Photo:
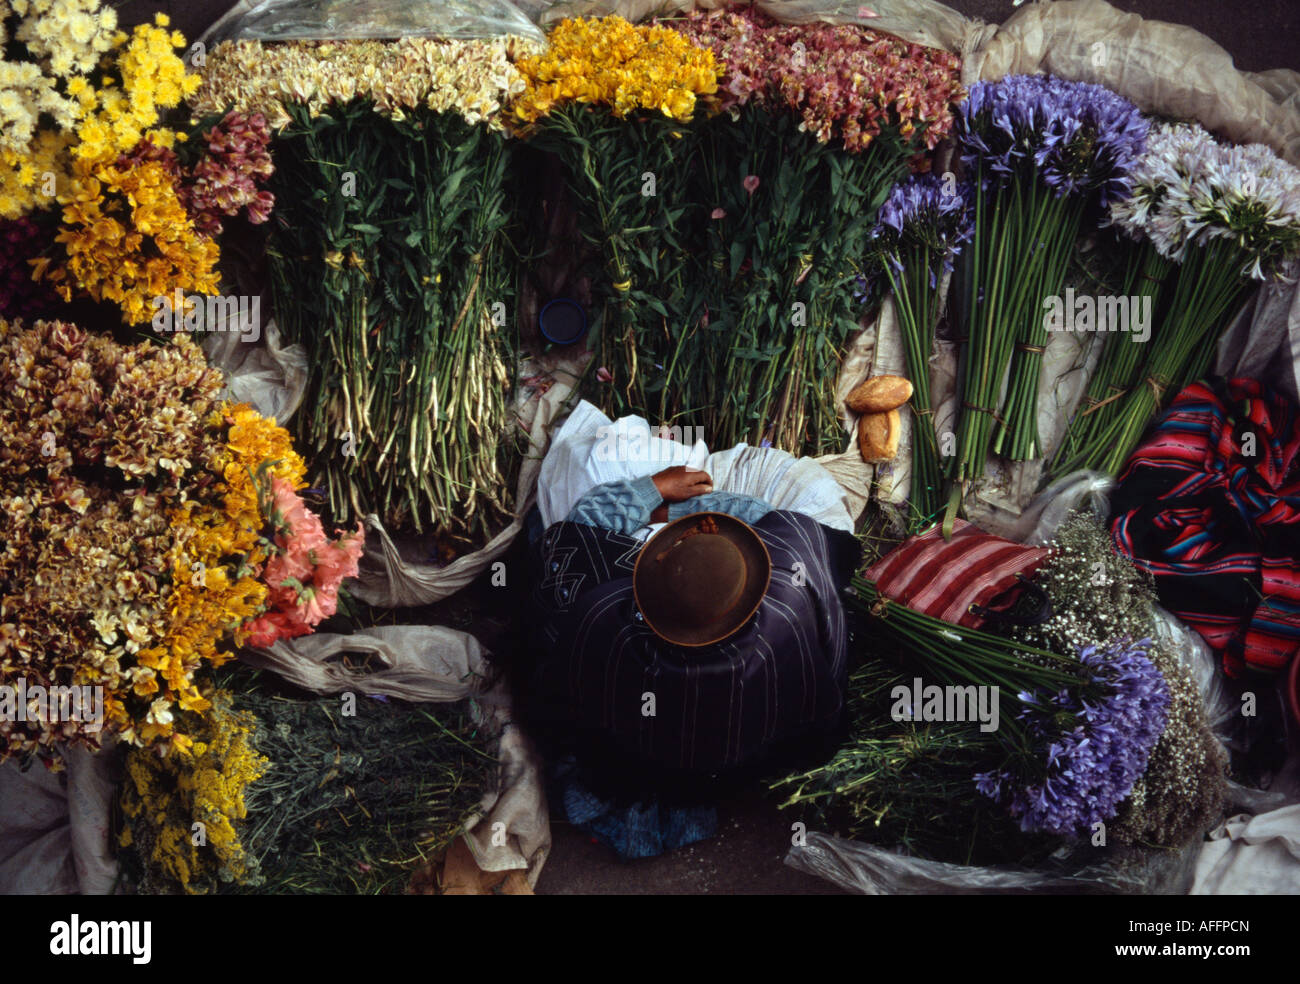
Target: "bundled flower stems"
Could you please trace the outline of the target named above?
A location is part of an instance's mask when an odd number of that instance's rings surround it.
[[[211,52],[195,110],[259,111],[279,126],[275,187],[285,196],[267,248],[276,316],[288,339],[306,346],[312,369],[295,428],[311,461],[313,482],[325,490],[333,515],[351,520],[373,512],[391,526],[436,531],[458,549],[492,538],[513,514],[509,493],[517,460],[507,407],[513,279],[505,254],[507,157],[500,116],[503,100],[522,86],[508,57],[509,41],[446,42],[409,38],[395,43],[286,44],[224,43]]]
[[[498,765],[491,753],[492,736],[476,725],[464,705],[428,707],[360,696],[354,715],[343,715],[338,697],[298,700],[272,695],[246,673],[226,678],[212,696],[212,710],[196,728],[199,739],[193,756],[162,758],[143,752],[129,754],[121,799],[126,824],[119,841],[134,890],[149,894],[210,893],[380,894],[404,892],[416,868],[436,858],[473,818]],[[193,838],[194,824],[203,824],[204,839]]]
[[[1220,144],[1198,125],[1163,124],[1154,128],[1148,150],[1136,166],[1134,194],[1111,205],[1111,222],[1137,244],[1135,265],[1144,284],[1163,281],[1151,338],[1145,346],[1132,345],[1127,338],[1110,338],[1102,357],[1105,390],[1090,388],[1089,401],[1075,416],[1051,470],[1058,475],[1080,468],[1093,468],[1117,475],[1163,401],[1207,371],[1218,333],[1242,303],[1255,281],[1274,275],[1279,265],[1300,252],[1300,171],[1282,161],[1263,145],[1233,146]]]
[[[1008,638],[935,621],[881,599],[859,580],[852,605],[867,622],[848,687],[852,733],[830,761],[773,781],[784,807],[807,810],[834,829],[883,845],[903,844],[914,855],[963,864],[1005,863],[1040,864],[1072,843],[1086,845],[1075,861],[1094,865],[1096,824],[1104,822],[1107,846],[1179,850],[1196,841],[1220,818],[1225,795],[1226,754],[1207,723],[1204,705],[1178,641],[1162,633],[1151,580],[1111,549],[1107,527],[1088,511],[1068,514],[1055,535],[1047,561],[1032,577],[1053,603],[1048,620],[1012,628]],[[969,713],[964,721],[935,721],[905,710],[915,699],[915,681],[992,683],[995,668],[1001,668],[1003,710],[1015,694],[1019,715],[985,732]],[[1065,671],[1073,682],[1039,678],[1018,695],[1005,687],[1025,684],[1040,672],[1020,664]],[[1027,750],[1002,730],[1021,727]],[[1160,641],[1136,646],[1125,640],[1160,637]],[[1081,735],[1095,729],[1097,741],[1080,742]]]
[[[909,379],[913,381],[912,467],[909,528],[916,531],[934,522],[942,507],[942,466],[930,392],[930,361],[939,314],[939,280],[944,273],[952,270],[954,257],[971,235],[968,186],[958,186],[930,174],[909,179],[894,187],[880,212],[878,224],[873,232],[873,247],[880,252],[893,296],[905,350]]]
[[[668,423],[681,407],[672,382],[692,364],[678,355],[686,326],[694,321],[697,301],[690,293],[697,272],[691,268],[691,232],[699,207],[685,196],[691,157],[689,124],[695,116],[699,99],[717,90],[717,70],[712,53],[665,26],[633,25],[619,17],[563,21],[550,32],[545,53],[518,62],[528,87],[513,106],[513,118],[522,135],[533,145],[560,158],[577,211],[579,229],[599,263],[594,286],[593,329],[600,401],[614,417],[635,411]],[[705,404],[690,403],[689,410],[705,410]]]
[[[1070,658],[986,632],[954,626],[883,598],[871,583],[859,577],[852,580],[857,605],[874,616],[872,628],[898,644],[907,663],[938,683],[963,687],[996,686],[1005,694],[1015,694],[1020,707],[1014,717],[1004,713],[997,732],[1002,762],[972,777],[979,792],[1006,808],[1024,831],[1075,837],[1092,832],[1092,825],[1110,819],[1145,770],[1149,756],[1164,728],[1169,700],[1168,687],[1146,653],[1147,642],[1116,641],[1108,647],[1085,646]]]
[[[703,289],[686,365],[700,366],[699,378],[685,377],[694,398],[681,405],[712,407],[705,415],[707,432],[717,444],[766,442],[799,454],[837,451],[842,445],[842,427],[825,381],[836,374],[844,343],[857,326],[856,283],[863,270],[875,217],[892,184],[950,131],[952,106],[962,97],[956,57],[853,26],[779,24],[750,6],[718,12],[697,11],[671,24],[716,55],[721,73],[711,115],[698,124],[698,180],[692,195],[707,211],[702,257],[709,265],[695,274]]]
[[[934,146],[952,124],[948,107],[961,96],[955,57],[852,27],[780,25],[748,6],[634,27],[619,18],[563,22],[552,31],[546,55],[519,62],[530,86],[514,110],[529,139],[558,155],[566,165],[586,237],[601,257],[593,397],[615,416],[632,411],[668,424],[681,418],[698,424],[716,447],[743,441],[810,453],[841,449],[842,430],[826,380],[836,373],[844,341],[857,324],[854,294],[875,212],[912,157]]]
[[[966,174],[973,186],[975,236],[961,264],[962,306],[968,337],[962,372],[961,412],[951,473],[955,481],[954,506],[966,485],[982,476],[991,449],[1015,460],[1039,456],[1037,401],[1042,352],[1047,340],[1042,299],[1059,294],[1085,210],[1095,196],[1103,204],[1127,191],[1127,172],[1142,149],[1147,125],[1135,107],[1102,87],[1039,76],[1010,76],[996,83],[978,83],[958,112],[957,137]]]
[[[1025,835],[1006,811],[977,791],[972,777],[999,753],[996,737],[966,723],[898,722],[890,714],[896,687],[913,688],[913,677],[881,660],[868,658],[850,674],[847,685],[852,730],[849,737],[829,760],[811,768],[777,778],[769,787],[781,798],[780,807],[858,839],[888,847],[902,845],[910,855],[963,864],[1040,862],[1059,846],[1055,838]]]
[[[1083,402],[1071,423],[1050,464],[1051,474],[1062,475],[1097,464],[1084,457],[1083,449],[1094,442],[1118,413],[1121,399],[1139,379],[1139,375],[1151,338],[1143,345],[1126,332],[1104,335],[1102,352],[1084,395]],[[1118,244],[1125,254],[1125,270],[1121,288],[1133,312],[1133,305],[1150,305],[1151,313],[1162,312],[1170,273],[1176,265],[1147,242],[1138,243],[1124,239]],[[1152,145],[1158,139],[1153,132]]]

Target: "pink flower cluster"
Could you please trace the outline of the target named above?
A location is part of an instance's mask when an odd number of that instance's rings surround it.
[[[291,638],[311,633],[316,625],[336,612],[340,585],[345,578],[357,576],[365,531],[359,526],[355,534],[347,533],[334,542],[326,536],[320,518],[308,508],[291,484],[276,477],[271,483],[270,516],[274,532],[275,552],[265,564],[261,577],[268,586],[268,611],[247,625],[248,643],[254,646],[267,647],[278,639]]]
[[[848,151],[861,151],[886,128],[897,127],[903,138],[914,138],[928,150],[947,134],[953,125],[952,107],[965,96],[959,80],[960,58],[947,52],[909,43],[856,26],[821,24],[789,25],[778,23],[750,6],[710,11],[697,10],[682,20],[665,21],[699,45],[711,48],[725,69],[718,89],[722,109],[734,112],[751,101],[771,110],[784,107],[800,114],[803,128],[823,143],[839,136]]]
[[[195,166],[185,188],[184,199],[198,229],[209,236],[221,233],[221,216],[236,216],[243,207],[250,222],[257,224],[267,221],[274,203],[272,193],[258,188],[274,173],[268,148],[272,134],[265,118],[261,113],[249,115],[232,111],[202,137],[206,144],[206,153]]]
[[[142,140],[129,153],[118,156],[117,164],[123,167],[154,161],[159,162],[171,178],[179,199],[199,232],[210,238],[222,233],[222,216],[236,216],[242,207],[251,223],[260,224],[268,221],[275,199],[269,191],[259,189],[273,174],[274,168],[269,152],[271,132],[264,115],[231,112],[202,136],[203,153],[188,172],[174,150]]]

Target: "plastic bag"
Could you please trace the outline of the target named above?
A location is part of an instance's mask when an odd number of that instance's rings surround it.
[[[234,402],[249,404],[260,414],[280,422],[287,421],[299,404],[307,386],[308,366],[306,351],[301,344],[283,345],[275,321],[267,321],[259,341],[249,341],[236,332],[219,332],[205,336],[202,343],[209,363],[224,370],[226,375],[226,396]]]
[[[806,23],[819,21],[840,24],[850,24],[893,35],[913,43],[947,50],[964,56],[987,42],[998,29],[976,18],[969,18],[937,0],[771,0],[759,0],[756,6],[775,19],[789,23]]]
[[[1109,515],[1109,496],[1115,485],[1114,479],[1106,474],[1090,471],[1080,471],[1067,476],[1051,484],[1030,503],[1023,515],[1028,529],[1020,531],[1021,535],[1014,538],[1029,545],[1043,546],[1054,538],[1059,527],[1069,514],[1080,509],[1090,509],[1096,517],[1103,519]]]
[[[109,841],[110,815],[122,762],[116,748],[108,745],[98,751],[73,747],[64,752],[65,771],[54,774],[37,763],[24,773],[15,759],[0,765],[0,894],[110,894],[115,883],[118,869]]]
[[[1217,350],[1214,373],[1224,376],[1245,376],[1260,379],[1295,401],[1300,402],[1300,260],[1292,260],[1281,278],[1265,283],[1253,301],[1245,307],[1224,332]]]
[[[544,35],[528,17],[508,0],[240,0],[201,37],[205,45],[235,38],[274,41],[388,39],[409,36],[422,36],[452,39],[470,39],[512,35],[544,43]]]
[[[931,861],[885,850],[871,844],[810,832],[804,846],[795,846],[786,854],[785,863],[793,868],[826,879],[850,891],[868,895],[921,894],[1050,894],[1071,893],[1094,894],[1186,894],[1192,886],[1199,844],[1177,851],[1121,852],[1104,861],[1071,869],[1066,858],[1038,871],[999,866],[967,866]]]
[[[1252,816],[1240,815],[1230,818],[1212,832],[1199,857],[1192,894],[1300,894],[1300,804]]]
[[[1057,2],[1028,5],[1015,12],[983,47],[967,56],[962,73],[970,79],[998,79],[1004,75],[1043,72],[1073,80],[1100,83],[1124,96],[1145,112],[1182,119],[1191,119],[1237,143],[1264,142],[1294,165],[1300,161],[1300,80],[1295,73],[1258,76],[1237,70],[1229,53],[1203,34],[1187,26],[1151,20],[1119,10],[1102,0],[1061,0]]]
[[[865,4],[854,0],[757,0],[755,7],[777,21],[794,24],[817,22],[851,24],[894,35],[910,42],[960,53],[974,49],[991,37],[996,28],[981,21],[968,18],[936,0],[874,0]],[[657,15],[666,17],[699,9],[710,10],[728,6],[728,0],[567,0],[547,4],[542,0],[521,0],[540,24],[549,25],[568,17],[594,17],[618,15],[635,22]]]

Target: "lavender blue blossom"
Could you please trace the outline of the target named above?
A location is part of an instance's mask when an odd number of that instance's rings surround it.
[[[950,271],[963,243],[973,238],[973,219],[970,206],[970,185],[930,174],[912,176],[895,185],[879,211],[877,223],[872,232],[873,244],[897,274],[902,272],[904,260],[930,263],[932,287],[936,281],[935,259],[940,260],[942,271]]]
[[[955,132],[968,174],[982,173],[984,182],[1001,184],[1021,174],[1036,174],[1056,195],[1085,195],[1097,190],[1102,206],[1129,193],[1128,173],[1144,149],[1148,122],[1133,104],[1102,86],[1045,76],[1016,75],[994,82],[977,82],[959,109]]]
[[[1106,651],[1090,646],[1080,650],[1079,660],[1106,695],[1099,698],[1086,696],[1077,688],[1068,688],[1050,696],[1023,693],[1018,696],[1023,707],[1017,716],[1041,754],[1045,775],[1030,782],[1005,769],[975,775],[976,791],[1007,807],[1025,832],[1044,832],[1061,836],[1089,834],[1095,823],[1110,820],[1146,769],[1149,758],[1165,727],[1170,700],[1168,685],[1148,655],[1149,639],[1134,643],[1119,641]]]

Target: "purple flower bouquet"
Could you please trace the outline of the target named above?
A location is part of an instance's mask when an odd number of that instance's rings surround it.
[[[994,83],[982,82],[972,87],[967,102],[960,107],[955,130],[964,168],[974,187],[975,236],[961,269],[963,316],[969,331],[963,378],[963,405],[952,477],[964,483],[981,477],[989,449],[1021,461],[1041,454],[1036,425],[1038,384],[1046,332],[1042,314],[1044,298],[1059,295],[1077,235],[1090,206],[1106,204],[1129,193],[1128,172],[1144,148],[1148,125],[1135,106],[1103,87],[1042,76],[1010,76]],[[1000,397],[1009,364],[1011,369],[1004,402]]]

